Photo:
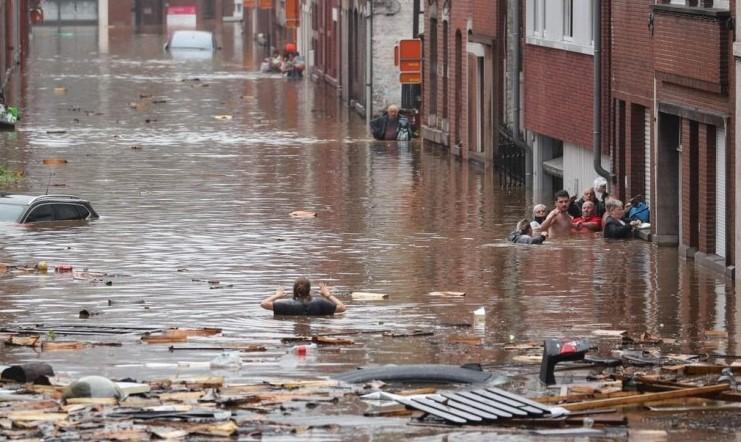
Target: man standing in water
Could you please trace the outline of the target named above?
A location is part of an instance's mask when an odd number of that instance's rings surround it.
[[[548,232],[548,237],[552,238],[568,236],[570,234],[572,226],[572,218],[568,213],[568,209],[571,201],[569,194],[566,190],[561,190],[555,194],[555,207],[548,215],[541,225],[541,232]]]
[[[400,114],[400,108],[393,104],[388,106],[387,110],[382,116],[371,121],[371,129],[373,137],[378,140],[397,141],[409,141],[412,137],[411,130],[408,119]]]
[[[293,299],[280,299],[287,295],[282,287],[277,289],[275,294],[264,299],[260,304],[262,308],[273,311],[275,315],[284,315],[317,316],[331,315],[346,311],[346,306],[332,294],[326,284],[320,282],[320,292],[321,298],[313,298],[310,293],[311,289],[310,281],[306,278],[301,277],[295,281],[293,289]]]

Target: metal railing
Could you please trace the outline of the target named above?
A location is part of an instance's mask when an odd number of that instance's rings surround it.
[[[500,140],[494,155],[494,166],[500,179],[500,185],[504,187],[517,187],[525,185],[526,181],[526,151],[513,140],[511,130],[507,126],[503,126],[500,130]]]

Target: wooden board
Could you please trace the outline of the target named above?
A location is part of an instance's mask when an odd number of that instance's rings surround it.
[[[384,300],[389,298],[388,294],[379,293],[363,292],[354,292],[350,295],[352,299],[358,301],[377,301]]]
[[[611,407],[620,407],[640,404],[684,397],[695,397],[713,393],[720,393],[730,388],[729,384],[721,384],[702,387],[681,389],[665,392],[641,394],[626,397],[597,400],[562,405],[562,407],[570,411],[578,411]]]

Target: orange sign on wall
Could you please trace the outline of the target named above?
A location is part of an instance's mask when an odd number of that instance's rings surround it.
[[[399,55],[401,61],[406,60],[422,60],[422,43],[421,39],[406,39],[399,41]]]
[[[246,8],[255,8],[257,5],[257,0],[243,0],[243,7]]]
[[[271,0],[259,0],[259,8],[262,9],[272,9],[273,7],[273,1]]]
[[[299,0],[285,0],[285,11],[286,27],[291,28],[297,28],[299,23],[299,11],[300,9],[299,4]]]
[[[400,41],[394,52],[395,58],[395,64],[399,66],[400,74],[400,82],[403,84],[420,84],[422,81],[422,63],[423,49],[421,39],[406,39]]]
[[[422,84],[422,79],[421,72],[401,72],[399,78],[401,84]]]

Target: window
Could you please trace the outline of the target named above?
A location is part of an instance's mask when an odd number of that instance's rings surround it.
[[[592,55],[593,51],[594,2],[599,0],[527,0],[526,28],[527,32],[526,42],[530,44]]]
[[[573,24],[573,0],[563,0],[563,34],[564,40],[573,40],[574,35]]]
[[[203,4],[203,18],[206,19],[213,19],[215,15],[213,0],[205,0]]]
[[[432,18],[430,21],[429,37],[430,41],[430,94],[429,113],[433,115],[437,114],[437,103],[438,93],[437,89],[438,83],[438,48],[437,25],[438,27],[437,19]]]
[[[84,219],[89,212],[85,209],[80,206],[76,205],[66,204],[55,204],[54,207],[55,216],[55,220],[61,221],[76,220]]]
[[[529,0],[527,3],[528,12],[527,19],[528,23],[527,25],[528,33],[537,36],[543,36],[545,31],[546,21],[546,0]]]
[[[30,223],[34,222],[49,221],[54,221],[54,214],[53,210],[52,205],[48,204],[43,204],[33,209],[31,213],[27,216],[26,221]]]

